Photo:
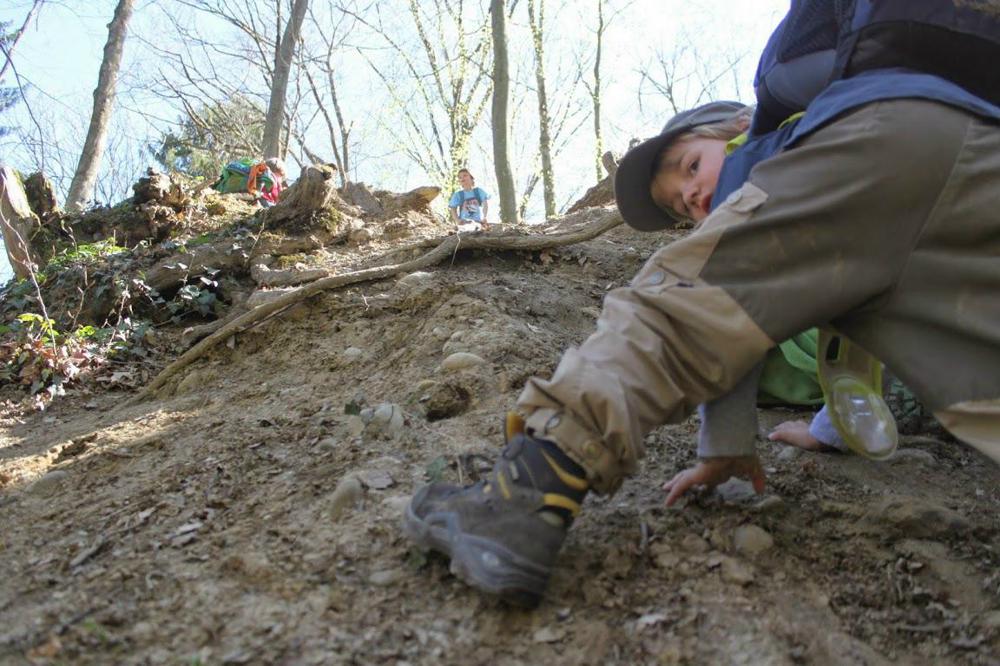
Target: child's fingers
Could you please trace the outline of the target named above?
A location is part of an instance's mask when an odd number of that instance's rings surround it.
[[[663,486],[663,490],[668,492],[665,502],[667,506],[672,506],[685,492],[698,483],[694,470],[686,470],[677,475]]]
[[[679,473],[670,480],[666,482],[662,485],[662,490],[668,493],[678,480],[682,473]]]
[[[668,492],[665,502],[667,507],[673,506],[678,499],[686,492],[689,486],[678,484],[671,488],[670,492]]]
[[[671,479],[663,484],[662,489],[665,491],[669,491],[676,486],[681,483],[694,472],[694,468],[680,471]]]

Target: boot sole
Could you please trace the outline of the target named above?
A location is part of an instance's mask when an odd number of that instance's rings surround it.
[[[539,566],[518,556],[494,541],[461,532],[456,515],[444,513],[432,514],[441,524],[432,523],[417,516],[412,507],[421,499],[422,491],[418,493],[407,506],[404,516],[403,533],[419,547],[428,550],[435,550],[449,557],[451,573],[474,588],[500,597],[509,603],[528,608],[535,608],[539,603],[552,569]]]

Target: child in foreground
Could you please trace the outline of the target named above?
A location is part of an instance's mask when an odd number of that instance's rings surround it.
[[[843,69],[813,98],[800,121],[755,135],[725,160],[717,145],[698,144],[696,165],[689,150],[659,162],[666,136],[655,137],[632,149],[620,163],[615,182],[617,206],[630,226],[649,231],[670,228],[679,216],[707,210],[697,232],[657,250],[628,286],[608,292],[595,332],[578,347],[567,350],[551,378],[529,378],[516,404],[524,420],[511,419],[507,444],[488,480],[465,488],[445,483],[426,485],[414,495],[404,516],[404,532],[417,544],[449,555],[453,572],[478,589],[530,606],[540,601],[564,539],[588,492],[615,493],[644,455],[644,435],[661,424],[681,421],[699,406],[757,383],[752,376],[773,346],[810,327],[828,326],[881,359],[954,436],[1000,462],[1000,215],[1000,91],[989,88],[988,78],[978,94],[948,77],[868,55],[896,57],[909,53],[884,49],[885,30],[841,40],[835,27],[853,23],[831,16],[833,42],[858,59],[850,73]],[[735,477],[750,478],[759,491],[766,477],[751,441],[722,446],[664,484],[669,505],[694,486],[713,486]],[[908,12],[922,3],[835,3],[805,0],[790,7],[808,18],[838,11]],[[999,50],[1000,15],[986,11],[977,16],[987,27],[980,42],[960,41],[955,45]],[[959,20],[980,10],[978,3],[937,2],[940,12],[923,17]],[[714,191],[695,178],[705,167],[720,169]],[[914,32],[912,20],[899,24],[902,38]],[[800,23],[788,19],[778,30],[798,30]],[[996,62],[995,56],[959,62]],[[741,159],[754,163],[751,169],[738,169]],[[857,15],[860,24],[880,18]]]

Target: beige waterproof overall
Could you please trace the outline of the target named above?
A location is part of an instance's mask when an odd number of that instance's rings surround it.
[[[584,467],[598,492],[614,492],[643,455],[643,435],[661,424],[683,420],[697,405],[727,393],[777,342],[813,326],[830,324],[882,360],[954,434],[1000,463],[1000,127],[953,108],[921,99],[872,102],[809,135],[800,145],[756,165],[747,183],[711,214],[698,232],[655,253],[629,286],[608,293],[596,331],[578,348],[567,350],[551,380],[530,379],[517,402],[534,434],[552,440]]]

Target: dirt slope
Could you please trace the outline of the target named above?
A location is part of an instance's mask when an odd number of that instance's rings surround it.
[[[1000,633],[1000,469],[966,447],[924,437],[908,438],[906,454],[879,465],[850,456],[811,454],[760,443],[770,483],[765,497],[750,497],[740,483],[693,499],[680,509],[664,510],[659,484],[694,459],[696,421],[665,427],[650,435],[644,470],[612,498],[591,497],[572,532],[544,604],[534,612],[512,610],[461,585],[440,558],[412,551],[399,533],[400,511],[414,489],[429,478],[466,481],[482,471],[501,443],[501,419],[529,374],[551,372],[562,350],[590,333],[606,289],[624,284],[662,238],[618,229],[589,242],[547,253],[464,253],[423,275],[363,285],[313,298],[284,316],[238,336],[191,367],[157,399],[125,409],[126,393],[75,392],[39,413],[4,416],[0,437],[0,662],[68,664],[633,664],[999,664]],[[464,367],[444,369],[441,362],[458,351],[476,355]],[[789,414],[764,413],[771,422]]]

